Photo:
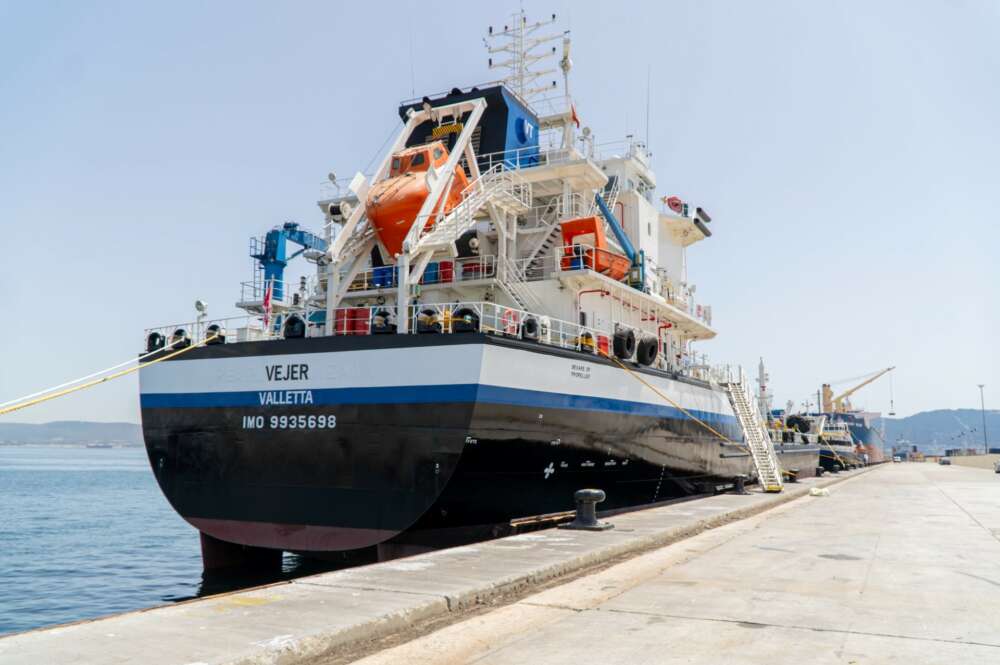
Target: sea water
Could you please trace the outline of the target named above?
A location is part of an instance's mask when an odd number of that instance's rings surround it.
[[[283,573],[269,577],[203,577],[198,533],[172,510],[158,488],[142,447],[94,448],[42,446],[0,446],[0,635],[148,607],[323,570],[322,566],[286,554]]]

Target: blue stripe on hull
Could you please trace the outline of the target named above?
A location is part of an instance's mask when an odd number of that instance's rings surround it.
[[[566,394],[475,384],[320,389],[310,389],[313,405],[358,404],[386,404],[453,403],[477,402],[587,411],[601,411],[653,417],[684,418],[684,414],[676,407],[608,398]],[[297,402],[262,404],[261,395],[269,393],[284,394],[281,390],[202,393],[147,393],[141,395],[141,408],[190,408],[276,406],[294,406]],[[705,421],[733,425],[737,422],[735,416],[689,409],[692,415]],[[301,393],[306,391],[294,390],[287,393]]]

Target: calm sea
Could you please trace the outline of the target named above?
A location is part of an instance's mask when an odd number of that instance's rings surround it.
[[[202,578],[198,532],[176,515],[160,493],[142,448],[87,449],[38,446],[0,446],[0,634],[101,616],[267,582],[275,578]],[[321,571],[321,565],[286,554],[283,578]]]

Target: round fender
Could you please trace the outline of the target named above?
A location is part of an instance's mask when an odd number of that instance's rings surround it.
[[[451,327],[453,332],[475,332],[479,330],[479,316],[474,309],[468,308],[459,308],[452,313]]]
[[[306,335],[306,325],[302,318],[296,315],[292,315],[287,318],[283,326],[283,337],[286,339],[295,339],[304,338]]]
[[[524,319],[521,328],[522,328],[521,333],[522,339],[530,341],[538,341],[540,332],[539,322],[535,317],[529,316]]]
[[[655,361],[658,353],[658,344],[657,339],[650,337],[644,337],[639,342],[637,348],[637,360],[641,365],[648,366],[652,365]]]
[[[614,353],[619,359],[626,360],[630,359],[636,351],[636,339],[635,334],[631,329],[621,328],[615,332],[613,340],[613,347]]]

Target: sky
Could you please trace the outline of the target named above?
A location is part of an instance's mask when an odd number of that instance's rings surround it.
[[[893,365],[892,398],[899,416],[929,409],[979,407],[978,383],[985,383],[986,408],[1000,408],[1000,356],[996,349],[1000,243],[997,189],[1000,179],[1000,6],[991,0],[797,2],[678,1],[595,3],[524,1],[530,19],[556,13],[573,38],[571,85],[580,117],[601,143],[646,134],[646,99],[649,92],[648,138],[661,195],[677,194],[711,213],[714,236],[689,250],[689,273],[701,302],[712,305],[717,338],[699,345],[715,362],[767,363],[777,404],[808,399],[821,385]],[[402,99],[492,80],[482,39],[488,25],[502,26],[518,2],[464,3],[322,2],[24,3],[0,0],[0,293],[0,403],[128,359],[142,350],[144,328],[193,320],[195,299],[206,300],[212,316],[235,314],[240,282],[251,278],[247,239],[289,219],[320,230],[319,187],[331,169],[343,176],[365,168],[398,122],[397,104]],[[22,422],[74,419],[139,422],[135,375],[2,418]],[[855,405],[888,412],[890,385],[885,379],[858,393]]]

